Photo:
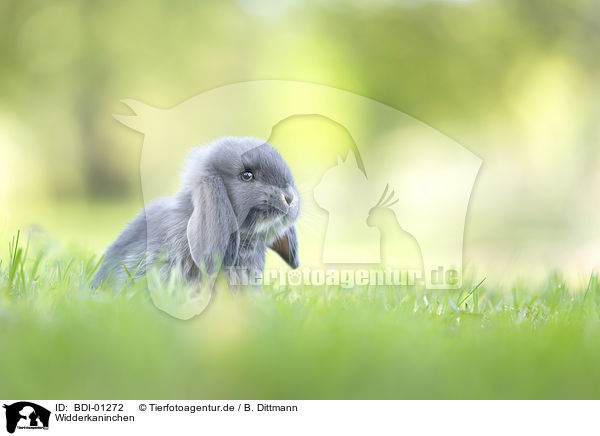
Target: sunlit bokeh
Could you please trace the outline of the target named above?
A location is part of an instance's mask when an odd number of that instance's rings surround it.
[[[140,180],[140,159],[143,136],[115,121],[112,114],[133,115],[121,101],[129,97],[161,110],[173,107],[202,92],[228,84],[254,80],[277,79],[317,83],[374,99],[421,121],[470,150],[483,161],[470,202],[464,237],[464,264],[479,274],[500,281],[523,277],[542,277],[555,268],[578,281],[600,263],[600,122],[600,95],[597,22],[598,4],[590,1],[408,1],[344,2],[334,0],[301,2],[232,1],[184,2],[176,8],[166,1],[108,3],[67,0],[51,4],[28,1],[3,2],[0,6],[0,54],[0,229],[6,237],[19,229],[45,232],[57,241],[99,254],[144,204]],[[287,157],[292,167],[314,147],[345,148],[344,126],[306,119],[275,124],[265,139],[294,146]],[[359,119],[361,126],[377,130],[379,120]],[[179,132],[164,131],[162,138],[166,147]],[[269,108],[270,101],[256,101],[256,112]],[[310,205],[308,211],[318,217],[324,211]],[[177,179],[177,166],[163,169]],[[307,174],[295,175],[301,188]],[[178,187],[164,186],[167,195]]]

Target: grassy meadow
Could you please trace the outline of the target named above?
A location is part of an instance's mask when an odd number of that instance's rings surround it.
[[[597,339],[600,334],[600,287],[596,274],[581,289],[570,289],[557,273],[550,276],[545,284],[535,289],[516,284],[510,289],[489,288],[483,277],[465,284],[463,291],[425,292],[413,289],[312,287],[271,288],[234,295],[220,291],[203,314],[190,321],[175,320],[154,307],[142,283],[94,292],[88,287],[100,256],[62,249],[39,237],[28,238],[20,235],[10,238],[9,254],[0,263],[0,397],[45,399],[194,398],[321,399],[384,398],[520,398],[598,398],[600,391],[600,348]]]
[[[0,397],[41,399],[242,398],[253,399],[456,398],[575,399],[600,398],[600,285],[594,271],[600,271],[600,2],[591,0],[286,0],[183,0],[61,1],[1,0],[0,5]],[[159,196],[174,194],[184,152],[210,137],[255,135],[253,122],[283,154],[294,175],[303,203],[299,234],[302,268],[322,261],[329,210],[315,196],[316,187],[334,166],[360,173],[347,150],[359,150],[370,177],[382,179],[373,203],[354,211],[354,201],[367,198],[349,184],[336,184],[358,224],[346,230],[355,240],[351,248],[360,253],[379,238],[378,229],[363,224],[387,183],[397,179],[397,223],[409,234],[432,217],[441,221],[423,236],[451,242],[467,272],[462,291],[433,292],[407,288],[270,287],[233,296],[220,290],[203,314],[189,321],[176,320],[155,307],[143,283],[93,292],[89,285],[103,251],[140,209]],[[294,93],[252,91],[256,82],[296,82]],[[462,160],[479,162],[477,176],[455,172]],[[467,199],[454,194],[466,179],[470,195]],[[266,265],[286,267],[274,253]],[[306,92],[314,85],[327,88],[327,93]],[[455,421],[469,424],[469,409]],[[427,241],[414,234],[425,254]]]

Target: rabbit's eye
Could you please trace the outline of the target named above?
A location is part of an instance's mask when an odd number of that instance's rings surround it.
[[[248,171],[244,171],[240,176],[242,181],[248,182],[254,179],[254,175],[252,172]]]

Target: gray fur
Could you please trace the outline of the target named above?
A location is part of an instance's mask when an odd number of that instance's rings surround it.
[[[135,218],[108,249],[93,283],[94,288],[106,282],[122,284],[132,275],[135,280],[143,277],[153,265],[159,267],[162,278],[167,278],[177,268],[189,282],[201,280],[204,275],[222,269],[230,272],[256,275],[264,270],[266,249],[277,241],[285,240],[289,245],[288,263],[294,268],[299,264],[296,232],[294,225],[300,210],[300,200],[290,170],[275,149],[263,141],[252,138],[230,138],[219,139],[205,147],[193,149],[187,161],[183,176],[183,189],[171,198],[161,199],[150,205]],[[256,178],[249,182],[242,181],[240,174],[251,169]]]

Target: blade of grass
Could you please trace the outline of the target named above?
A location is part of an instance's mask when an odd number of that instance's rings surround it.
[[[459,307],[466,301],[468,297],[472,295],[474,292],[478,290],[481,285],[485,282],[487,278],[484,278],[467,293],[460,301],[457,305]]]

